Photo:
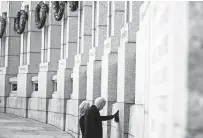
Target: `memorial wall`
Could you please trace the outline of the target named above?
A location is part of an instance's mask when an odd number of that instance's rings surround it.
[[[33,119],[53,125],[60,129],[65,131],[75,138],[81,137],[79,122],[79,104],[86,99],[90,104],[94,104],[94,100],[100,96],[106,99],[106,105],[100,113],[104,115],[114,114],[119,109],[119,124],[113,120],[103,122],[103,138],[203,138],[202,99],[203,87],[201,83],[203,79],[203,58],[202,41],[203,36],[201,32],[203,28],[203,2],[174,2],[108,1],[55,1],[51,2],[45,1],[1,1],[0,26],[0,112],[12,114]]]

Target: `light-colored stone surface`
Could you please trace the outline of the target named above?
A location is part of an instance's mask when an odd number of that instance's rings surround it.
[[[121,30],[120,45],[118,48],[118,57],[117,78],[117,103],[113,104],[112,111],[120,110],[119,111],[120,119],[120,123],[116,124],[112,122],[113,129],[111,131],[111,137],[121,137],[123,138],[128,136],[129,130],[129,125],[135,122],[129,122],[130,116],[130,107],[128,107],[134,103],[135,81],[135,74],[136,54],[136,36],[130,36],[134,34],[135,34],[138,28],[138,24],[134,22],[138,22],[139,16],[138,8],[140,4],[139,2],[135,2],[129,3],[130,2],[125,2],[125,4],[132,7],[132,8],[127,11],[125,9],[125,13],[127,12],[129,13],[124,15],[127,16],[135,15],[132,17],[133,21],[127,20],[127,22]],[[134,20],[135,17],[138,20]]]
[[[92,32],[92,7],[93,1],[88,1],[90,2],[79,2],[78,17],[79,21],[78,28],[79,29],[78,34],[78,41],[77,54],[75,57],[75,63],[73,69],[73,91],[71,95],[71,99],[67,101],[66,122],[66,131],[71,132],[76,138],[78,133],[79,135],[78,118],[78,111],[79,103],[86,98],[86,90],[87,78],[86,74],[87,68],[87,62],[89,58],[89,49],[91,48],[91,44],[92,36],[91,38]],[[74,108],[70,106],[75,104]]]
[[[110,1],[112,2],[108,2],[108,11],[107,22],[108,20],[107,27],[107,37],[108,37],[104,42],[104,54],[102,58],[102,62],[101,79],[101,96],[105,98],[109,103],[113,103],[116,102],[117,94],[117,71],[118,59],[118,55],[117,51],[120,44],[120,29],[123,27],[124,23],[124,11],[125,5],[124,7],[124,2],[118,2]],[[107,104],[104,110],[102,111],[104,115],[107,115],[112,113],[112,104]],[[110,131],[111,130],[108,129],[104,130],[104,135],[108,135],[109,138],[110,136]],[[110,121],[107,121],[107,125],[111,125]]]
[[[74,61],[77,50],[77,35],[76,31],[78,28],[77,22],[78,20],[78,12],[71,12],[69,7],[68,7],[64,10],[67,11],[67,14],[63,17],[62,26],[61,28],[63,33],[64,28],[66,28],[65,32],[62,34],[64,35],[62,40],[61,41],[64,45],[64,47],[61,47],[61,61],[60,59],[58,65],[57,78],[58,82],[57,86],[58,94],[57,92],[58,97],[63,98],[69,98],[73,90],[72,89],[72,81],[71,77],[72,69],[74,65]],[[66,22],[64,21],[67,20]]]
[[[43,138],[75,138],[66,132],[60,130],[50,125],[38,122],[30,119],[19,117],[12,115],[0,113],[0,137],[3,138]]]
[[[87,90],[86,99],[92,101],[96,99],[97,97],[101,96],[101,58],[103,54],[104,40],[106,39],[107,27],[107,10],[108,6],[106,5],[109,3],[105,2],[94,2],[93,6],[92,15],[93,13],[92,34],[92,44],[93,48],[89,50],[89,61],[87,64]],[[103,20],[101,22],[101,19],[105,19]]]
[[[187,85],[186,80],[187,72],[186,74],[187,66],[187,55],[188,45],[187,41],[188,35],[187,25],[189,17],[188,14],[188,3],[173,2],[145,2],[140,9],[140,29],[137,34],[138,38],[137,49],[138,54],[136,66],[137,79],[136,84],[135,103],[140,104],[144,107],[144,138],[158,138],[185,137],[187,118]],[[177,36],[179,31],[183,32],[181,36]],[[184,22],[181,25],[180,22]],[[181,50],[181,53],[177,52]],[[144,61],[144,64],[140,63]],[[139,127],[139,125],[134,127]]]
[[[103,126],[103,137],[106,138],[110,138],[111,130],[112,126],[111,128],[111,121],[104,121],[102,122]],[[104,106],[103,110],[100,111],[100,114],[104,116],[107,115],[111,115],[112,113],[112,105],[116,102],[114,101],[107,101],[105,107]]]
[[[40,62],[38,77],[42,79],[39,79],[38,81],[39,85],[38,86],[38,96],[41,97],[47,97],[51,98],[51,96],[53,92],[53,86],[52,77],[55,73],[56,74],[58,63],[59,58],[60,60],[60,53],[61,27],[60,22],[58,22],[54,19],[53,14],[53,10],[50,10],[49,14],[47,16],[47,20],[45,25],[42,29],[41,38],[42,36],[41,51],[41,64]],[[50,7],[50,9],[52,9],[52,5],[51,2],[47,2]],[[48,49],[46,51],[46,53],[44,49]]]
[[[117,137],[122,138],[127,138],[129,131],[129,122],[130,110],[130,106],[134,104],[126,103],[116,103],[112,105],[112,113],[110,114],[114,114],[118,109],[119,111],[119,121],[120,119],[119,123],[117,123],[113,120],[111,120],[111,127],[112,129],[110,135],[111,138]]]
[[[92,61],[94,62],[89,62],[87,68],[87,88],[86,99],[89,100],[95,100],[96,98],[101,96],[101,61]]]
[[[16,14],[20,7],[21,2],[11,2],[3,1],[1,7],[1,11],[7,13],[6,24],[6,26],[3,38],[1,41],[4,39],[5,41],[5,43],[1,43],[1,52],[0,56],[3,57],[4,57],[4,61],[0,61],[3,62],[5,62],[4,63],[0,70],[1,70],[0,73],[0,90],[1,100],[2,100],[0,105],[1,105],[2,110],[1,111],[6,111],[2,109],[6,108],[6,103],[8,103],[8,100],[6,100],[7,96],[9,96],[9,95],[11,88],[9,80],[9,78],[15,77],[17,76],[18,68],[20,62],[19,58],[20,48],[20,36],[14,31],[13,26],[13,21],[14,23],[13,16],[14,18]],[[11,105],[13,104],[9,105],[12,109]],[[14,105],[13,105],[14,107],[16,106]]]
[[[73,135],[74,135],[75,138],[78,138],[78,134],[80,133],[79,122],[79,118],[78,114],[79,116],[78,110],[79,112],[79,105],[81,102],[81,100],[75,99],[71,99],[67,101],[66,117],[66,122],[65,131]],[[72,106],[73,105],[75,106]]]
[[[51,71],[47,72],[44,72],[42,71],[38,73],[38,77],[40,78],[38,81],[38,97],[51,98],[53,91],[54,91],[53,86],[52,76],[56,73],[54,72],[49,72]]]
[[[48,99],[44,98],[37,97],[35,98],[29,98],[28,103],[28,118],[30,118],[46,123],[47,121],[47,117],[48,103]]]
[[[117,102],[123,102],[130,103],[134,103],[134,99],[135,83],[135,61],[136,53],[135,49],[136,45],[135,43],[128,43],[122,42],[120,48],[119,46],[118,55],[118,73],[117,77],[118,75],[117,81],[118,79],[117,86]]]
[[[144,127],[145,116],[144,107],[141,105],[132,105],[130,108],[129,124],[128,128],[129,127],[128,137],[132,138],[131,137],[137,138],[136,137],[140,138],[144,138],[144,133],[146,133]]]
[[[45,25],[42,29],[41,37],[42,39],[41,48],[41,62],[39,68],[38,78],[40,78],[38,81],[39,84],[38,87],[39,88],[37,93],[38,97],[51,98],[53,91],[54,91],[53,88],[52,76],[56,74],[57,69],[58,61],[60,58],[60,51],[61,27],[60,23],[55,20],[53,16],[53,10],[51,10],[47,16],[47,20]],[[53,4],[52,6],[51,2],[47,2],[50,7],[50,9],[52,9]],[[44,49],[48,49],[46,51],[46,53]]]
[[[77,49],[77,31],[76,31],[78,26],[77,23],[78,18],[77,11],[75,12],[71,12],[70,9],[68,5],[66,5],[65,12],[65,13],[62,20],[61,27],[61,36],[62,34],[61,41],[61,58],[58,63],[57,78],[57,90],[58,91],[53,94],[52,95],[52,99],[49,100],[48,119],[48,123],[49,123],[63,130],[65,130],[65,122],[66,115],[65,117],[66,105],[66,100],[70,98],[70,94],[72,93],[73,89],[72,90],[73,81],[71,77],[72,69],[74,65],[74,56],[76,55]]]
[[[48,117],[47,121],[48,123],[53,125],[61,129],[61,130],[65,130],[65,114],[66,104],[66,100],[65,100],[61,98],[60,99],[58,98],[56,99],[51,99],[49,100],[48,111]]]
[[[62,69],[58,70],[57,75],[57,97],[59,98],[63,98],[67,99],[70,98],[70,94],[72,93],[72,82],[73,84],[72,80],[73,81],[71,77],[72,69],[66,68],[64,69]]]
[[[113,53],[106,56],[103,56],[102,63],[102,67],[101,90],[101,96],[105,98],[108,101],[106,102],[111,104],[106,104],[106,105],[102,112],[103,112],[104,115],[107,115],[113,113],[111,112],[112,108],[112,103],[114,103],[115,102],[117,97],[116,96],[117,91],[116,90],[117,77],[115,77],[117,74],[117,60],[114,59],[117,59],[117,54]],[[108,134],[111,134],[110,133],[109,129],[105,129],[107,130],[104,133],[104,135]],[[110,125],[110,121],[107,121],[107,124]],[[109,62],[112,61],[114,62]],[[107,135],[109,136],[111,135]]]

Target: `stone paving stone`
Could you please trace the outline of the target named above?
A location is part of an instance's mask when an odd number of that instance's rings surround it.
[[[0,138],[75,138],[73,137],[67,133],[58,129],[51,125],[42,123],[37,121],[26,118],[24,118],[8,114],[0,113]]]

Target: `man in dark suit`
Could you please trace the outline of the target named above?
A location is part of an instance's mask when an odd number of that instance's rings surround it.
[[[103,134],[102,136],[102,121],[105,121],[115,118],[115,121],[118,122],[118,115],[119,111],[117,111],[114,115],[104,116],[100,116],[100,115],[99,111],[102,110],[106,103],[106,100],[104,98],[100,97],[95,100],[95,104],[90,107],[87,111],[85,117],[85,129],[84,138],[102,138]]]

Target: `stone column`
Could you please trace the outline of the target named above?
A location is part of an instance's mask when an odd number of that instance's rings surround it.
[[[87,67],[87,90],[86,99],[93,103],[92,101],[96,99],[97,97],[101,96],[101,60],[103,55],[104,41],[106,39],[107,35],[107,6],[108,2],[103,2],[99,1],[101,2],[94,2],[93,7],[92,31],[92,48],[90,49],[89,56],[89,61]]]
[[[120,122],[116,123],[112,120],[111,137],[121,137],[123,138],[128,136],[128,124],[131,123],[136,123],[134,122],[129,122],[130,111],[130,107],[133,103],[134,105],[135,85],[135,72],[136,50],[136,33],[138,29],[139,21],[139,8],[141,4],[141,2],[132,2],[126,1],[125,4],[125,22],[124,26],[121,30],[120,45],[118,48],[118,58],[117,79],[117,99],[115,104],[113,104],[112,114],[119,110],[119,114]]]
[[[202,127],[202,88],[202,56],[202,31],[203,25],[201,24],[203,11],[202,12],[203,2],[145,2],[140,9],[140,26],[137,35],[139,40],[136,46],[137,53],[140,52],[140,55],[136,57],[136,84],[135,105],[139,103],[140,105],[135,110],[138,114],[130,119],[136,122],[140,121],[141,122],[130,126],[129,130],[141,137],[148,138],[197,138],[203,136]],[[145,116],[143,117],[139,118],[141,116]]]
[[[49,8],[49,13],[47,14],[47,18],[45,26],[42,29],[42,33],[41,54],[41,62],[39,66],[38,81],[38,92],[35,94],[31,96],[34,97],[29,99],[29,108],[28,117],[31,118],[36,119],[43,122],[47,122],[47,118],[48,114],[47,109],[48,111],[48,101],[52,96],[53,91],[54,93],[54,88],[52,78],[52,76],[56,74],[57,69],[58,61],[60,58],[60,49],[61,29],[61,23],[55,20],[53,14],[52,6],[51,2],[45,2],[48,4]]]
[[[1,43],[1,55],[0,53],[1,58],[0,77],[0,101],[0,112],[6,112],[6,109],[5,109],[7,101],[7,97],[8,97],[10,92],[12,91],[11,87],[11,83],[9,83],[9,78],[16,77],[17,75],[19,63],[20,43],[20,37],[13,29],[14,18],[15,18],[17,12],[20,8],[21,4],[21,2],[1,2],[1,10],[3,14],[4,12],[6,13],[2,16],[5,16],[6,20],[6,28],[3,37],[0,39]],[[9,104],[8,107],[9,109]]]
[[[27,11],[28,17],[28,21],[27,21],[25,30],[23,34],[21,34],[21,46],[20,63],[18,75],[17,79],[18,81],[18,92],[16,102],[16,109],[15,114],[20,116],[27,117],[28,103],[28,98],[31,97],[31,93],[33,92],[33,84],[31,80],[32,78],[33,77],[37,75],[39,68],[40,59],[41,39],[40,34],[41,36],[41,30],[38,30],[35,26],[35,8],[38,2],[23,2],[22,5],[23,10]]]
[[[148,97],[146,93],[149,87],[148,84],[149,77],[148,79],[148,71],[149,67],[148,62],[149,64],[149,57],[148,59],[149,53],[149,47],[145,47],[150,41],[150,39],[146,36],[148,36],[149,26],[147,23],[149,23],[150,16],[150,12],[148,5],[149,7],[149,2],[145,2],[140,6],[139,11],[139,28],[137,32],[136,33],[136,55],[135,76],[135,94],[133,94],[135,102],[135,104],[134,105],[130,107],[129,128],[129,133],[128,137],[133,138],[137,136],[140,137],[144,138],[148,138],[147,127],[147,118],[146,116],[148,111],[144,109],[147,109]],[[139,121],[139,123],[135,124],[130,122],[136,122]]]
[[[89,2],[83,1],[85,2],[79,2],[78,17],[78,39],[77,41],[78,45],[77,54],[75,57],[75,61],[73,69],[73,75],[72,73],[73,79],[73,91],[70,97],[70,100],[67,101],[66,122],[66,131],[70,133],[75,137],[79,137],[79,135],[78,135],[80,131],[78,123],[78,109],[80,102],[86,98],[86,91],[87,79],[86,74],[87,66],[87,62],[89,58],[89,50],[92,46],[91,47],[92,31],[92,6],[93,2],[91,1],[87,1]]]
[[[71,75],[73,68],[74,62],[74,58],[76,54],[77,50],[77,41],[78,21],[78,11],[72,12],[70,9],[68,4],[66,4],[65,13],[64,11],[64,16],[61,22],[61,51],[61,58],[59,61],[57,75],[57,90],[56,92],[52,94],[52,99],[49,100],[49,108],[48,119],[48,123],[52,124],[63,130],[65,130],[66,114],[65,116],[66,110],[66,102],[69,98],[71,93],[72,93],[72,80]]]
[[[117,72],[118,56],[117,58],[118,52],[118,48],[120,44],[120,31],[124,24],[124,13],[125,7],[124,2],[120,2],[112,1],[114,2],[109,1],[108,4],[107,33],[107,38],[104,42],[104,54],[102,58],[102,63],[101,84],[101,96],[105,98],[107,101],[106,105],[102,111],[100,112],[104,115],[111,114],[112,112],[112,105],[115,101],[116,103],[117,83]],[[111,126],[110,125],[110,121],[105,121],[103,124],[103,131],[104,137],[109,137],[110,135],[110,130]]]

